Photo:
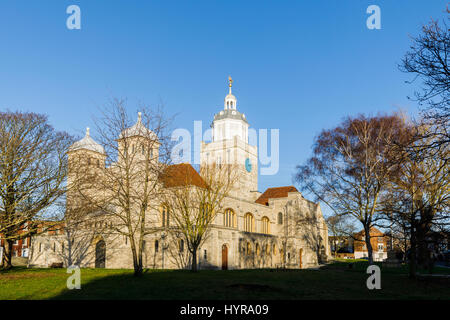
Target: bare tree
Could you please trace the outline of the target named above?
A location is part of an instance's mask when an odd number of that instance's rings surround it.
[[[223,212],[224,200],[236,184],[236,174],[237,170],[234,170],[232,165],[216,165],[214,164],[203,166],[198,173],[193,167],[188,164],[181,164],[169,167],[163,176],[164,185],[166,188],[164,204],[168,209],[174,229],[172,232],[176,232],[180,234],[184,240],[191,255],[191,271],[197,271],[197,256],[198,250],[207,238],[211,227],[218,213]]]
[[[450,135],[448,129],[450,125],[450,69],[449,65],[450,49],[450,31],[444,18],[440,23],[436,20],[432,20],[429,24],[422,27],[422,34],[412,39],[413,42],[409,50],[405,55],[399,67],[401,71],[411,74],[415,77],[409,83],[420,81],[421,86],[420,90],[416,91],[414,99],[422,105],[427,105],[423,110],[425,122],[433,125],[434,131],[428,130],[427,135],[432,135],[437,138],[430,140],[431,145],[423,145],[422,147],[437,150],[448,147],[450,140]],[[446,13],[449,14],[450,10],[447,8]],[[428,154],[433,154],[429,149]]]
[[[391,158],[392,151],[390,146],[403,136],[404,126],[404,120],[397,115],[373,117],[369,118],[364,116],[349,118],[334,129],[322,131],[315,141],[313,155],[305,165],[297,167],[296,179],[303,189],[315,195],[316,199],[322,201],[330,207],[336,215],[347,215],[353,217],[363,225],[370,264],[373,264],[372,248],[370,240],[370,229],[381,216],[382,210],[380,200],[394,168]]]
[[[395,168],[396,173],[390,177],[389,192],[386,196],[384,210],[394,224],[401,229],[408,230],[408,236],[410,244],[410,278],[415,277],[417,263],[430,268],[432,261],[427,243],[427,238],[434,227],[438,229],[449,224],[449,214],[450,194],[449,190],[450,172],[445,163],[450,149],[444,148],[433,150],[434,157],[423,155],[424,146],[434,144],[432,140],[438,137],[427,133],[430,128],[425,125],[418,128],[421,139],[415,139],[403,149],[398,149],[396,156],[399,160]],[[416,150],[416,155],[411,151]]]
[[[150,213],[159,210],[161,185],[158,178],[170,162],[170,143],[169,126],[172,119],[166,118],[161,108],[152,108],[148,106],[141,106],[137,122],[133,123],[127,112],[124,100],[114,99],[107,108],[103,110],[102,117],[96,120],[100,148],[95,152],[85,152],[81,149],[72,149],[69,162],[69,185],[68,214],[79,211],[81,207],[90,214],[102,215],[105,220],[111,222],[110,233],[125,236],[129,241],[132,256],[135,276],[141,275],[143,270],[144,237],[156,230],[151,226]]]
[[[13,242],[30,236],[37,232],[37,226],[33,221],[37,219],[52,219],[52,206],[61,200],[66,191],[65,182],[67,171],[67,161],[66,152],[72,140],[67,133],[55,131],[49,124],[46,116],[33,113],[7,112],[0,112],[0,235],[5,241],[2,268],[12,268],[11,259]]]
[[[330,233],[333,237],[333,242],[334,256],[336,257],[338,251],[342,248],[342,244],[352,238],[356,230],[353,224],[350,220],[348,216],[343,216],[335,214],[326,218],[326,222]]]

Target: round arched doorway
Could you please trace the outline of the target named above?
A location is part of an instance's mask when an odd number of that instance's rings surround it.
[[[104,240],[100,240],[96,243],[95,252],[95,268],[105,268],[106,252],[106,245]]]
[[[227,270],[228,268],[228,248],[226,244],[223,244],[222,247],[222,270]]]

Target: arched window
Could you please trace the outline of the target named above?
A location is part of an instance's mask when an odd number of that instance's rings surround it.
[[[254,218],[252,214],[250,213],[246,213],[244,219],[244,231],[249,232],[254,232]]]
[[[267,234],[271,233],[270,232],[270,221],[268,217],[263,217],[261,223],[262,221],[262,233]]]
[[[273,254],[276,255],[277,253],[277,251],[276,244],[273,244]]]
[[[266,243],[265,248],[263,253],[266,255],[270,255],[270,248],[268,243],[267,245]]]
[[[157,240],[155,240],[155,252],[158,252],[159,248],[159,241]]]
[[[162,227],[169,227],[169,212],[167,207],[166,206],[162,206],[161,209],[161,215],[162,223]]]
[[[256,254],[257,256],[260,255],[260,247],[258,243],[256,245]]]
[[[247,255],[250,255],[251,253],[251,243],[249,242],[247,242]]]
[[[142,155],[145,155],[145,147],[142,143],[141,150]]]
[[[224,213],[224,226],[228,227],[232,227],[235,228],[236,226],[236,215],[232,209],[226,209]]]
[[[180,252],[183,252],[184,250],[184,241],[182,238],[179,242],[179,248]]]
[[[279,225],[283,224],[283,216],[282,212],[279,212],[278,215],[278,224],[281,224]]]

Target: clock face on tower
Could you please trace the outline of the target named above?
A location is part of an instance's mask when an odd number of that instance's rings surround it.
[[[245,163],[245,167],[248,172],[251,172],[252,168],[252,166],[251,162],[249,158],[246,158]]]

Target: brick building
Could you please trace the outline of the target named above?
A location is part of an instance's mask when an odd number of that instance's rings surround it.
[[[378,229],[373,226],[370,231],[370,240],[373,252],[373,261],[382,261],[387,259],[388,245],[388,237]],[[368,252],[365,241],[365,231],[363,230],[354,235],[353,247],[355,260],[361,258],[368,257]]]

